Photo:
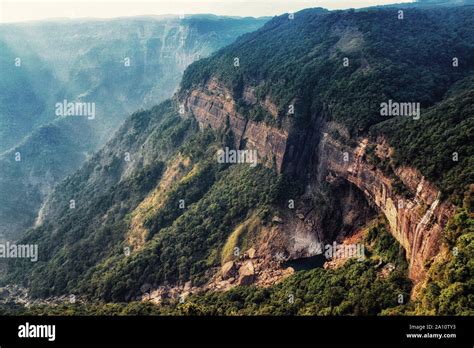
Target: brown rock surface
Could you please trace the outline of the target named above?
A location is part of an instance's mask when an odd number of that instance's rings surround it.
[[[270,165],[274,156],[276,162],[277,170],[280,171],[283,161],[283,157],[285,153],[288,134],[287,130],[281,129],[267,125],[263,122],[248,121],[245,117],[237,112],[235,107],[233,98],[226,98],[226,96],[232,96],[232,93],[223,86],[217,80],[211,80],[205,87],[192,90],[185,101],[186,108],[197,120],[201,129],[208,127],[216,130],[224,128],[228,119],[231,130],[234,134],[236,142],[235,147],[240,149],[240,144],[245,141],[246,145],[245,148],[250,150],[257,149],[258,162]],[[268,99],[261,105],[266,108],[271,114],[275,114],[276,108]],[[252,100],[251,92],[247,89],[247,97]]]
[[[222,266],[221,271],[221,276],[223,280],[228,279],[234,276],[236,269],[235,265],[233,261],[228,261]]]
[[[425,263],[433,258],[438,253],[441,242],[441,234],[449,218],[454,212],[454,207],[447,203],[440,201],[440,192],[415,169],[406,167],[396,168],[395,173],[408,189],[414,193],[413,197],[407,198],[395,193],[392,187],[393,179],[385,174],[379,169],[375,168],[364,160],[365,150],[369,142],[364,138],[355,149],[348,148],[326,135],[320,145],[327,169],[330,176],[341,177],[352,183],[362,191],[369,202],[373,203],[386,217],[393,235],[406,251],[409,262],[409,277],[417,283],[423,280],[426,274]],[[385,142],[381,140],[377,147],[377,153],[387,155],[391,153]],[[344,162],[341,155],[345,152],[349,152],[349,161]]]
[[[255,270],[252,261],[246,261],[239,269],[239,274],[238,285],[249,285],[253,283],[255,276]]]
[[[247,252],[250,259],[254,259],[256,255],[256,252],[255,247],[254,249],[253,247],[249,249],[248,252]]]

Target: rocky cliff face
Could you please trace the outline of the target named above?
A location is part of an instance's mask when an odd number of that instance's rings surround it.
[[[216,80],[211,80],[207,85],[202,88],[192,90],[190,94],[185,98],[184,103],[185,109],[195,117],[198,122],[201,129],[208,127],[217,130],[229,127],[233,134],[236,148],[256,149],[258,156],[258,161],[264,163],[270,163],[274,160],[278,171],[281,170],[285,153],[288,136],[287,130],[269,126],[262,122],[255,122],[247,119],[236,110],[235,103],[231,92]],[[268,110],[272,115],[276,116],[276,106],[267,100],[262,106]],[[254,98],[250,89],[246,89],[244,93],[250,101]]]
[[[368,139],[363,139],[355,146],[344,145],[340,139],[336,139],[322,129],[328,130],[328,126],[322,122],[319,136],[308,135],[313,141],[313,157],[315,165],[311,167],[313,182],[324,180],[339,186],[342,180],[358,188],[364,195],[369,205],[384,214],[388,221],[392,234],[404,248],[409,262],[410,279],[419,284],[424,278],[427,265],[439,251],[442,232],[449,218],[454,212],[454,207],[441,200],[439,191],[415,169],[406,167],[396,168],[393,173],[389,174],[371,164],[366,155],[368,145],[376,147],[375,156],[390,160],[391,149],[383,138],[371,145]],[[257,149],[260,160],[264,158],[264,163],[269,164],[273,155],[278,172],[285,171],[286,164],[296,160],[291,153],[301,151],[294,148],[295,144],[290,145],[288,139],[291,132],[290,122],[280,128],[272,127],[260,122],[249,121],[237,111],[232,93],[216,80],[212,79],[207,85],[192,90],[182,101],[188,114],[196,118],[201,128],[223,129],[229,127],[234,134],[236,146]],[[294,230],[287,239],[289,244],[284,249],[294,256],[311,256],[310,248],[303,246],[301,248],[291,245],[301,231],[305,230],[307,236],[308,228],[289,228],[293,220],[311,227],[313,238],[304,237],[312,241],[321,241],[337,237],[330,231],[324,231],[325,227],[315,214],[297,214],[298,218],[290,219],[279,228],[287,231]],[[244,88],[243,97],[247,102],[258,103],[249,86]],[[268,99],[259,104],[276,117],[276,107]],[[410,194],[400,194],[394,187],[394,182],[402,183]],[[350,216],[357,215],[356,210],[366,209],[360,206],[345,207]],[[357,219],[359,223],[368,216],[365,210]],[[357,200],[347,200],[352,205],[358,205]],[[343,129],[337,125],[329,125],[329,128]],[[308,146],[307,140],[298,146]]]
[[[369,202],[384,214],[390,226],[391,233],[404,248],[409,262],[409,277],[417,283],[423,280],[426,270],[426,266],[439,252],[442,232],[450,216],[454,215],[454,206],[440,200],[440,192],[415,169],[407,167],[397,167],[392,175],[387,174],[367,161],[366,151],[369,146],[376,146],[375,156],[382,158],[390,158],[391,149],[384,139],[379,139],[376,144],[371,144],[368,139],[362,139],[356,148],[345,146],[332,138],[329,134],[325,133],[319,147],[320,157],[327,176],[327,180],[332,181],[338,178],[343,178],[358,187],[364,194]],[[408,196],[396,192],[394,188],[394,181],[400,180],[410,193]]]

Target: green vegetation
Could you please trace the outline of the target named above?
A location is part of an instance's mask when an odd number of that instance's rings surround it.
[[[189,296],[183,304],[173,299],[159,306],[146,302],[112,303],[97,302],[55,305],[35,305],[28,308],[13,304],[1,305],[0,310],[1,314],[28,315],[407,315],[473,315],[473,283],[472,278],[474,247],[474,219],[464,210],[460,210],[449,223],[445,235],[447,245],[452,245],[447,254],[437,259],[430,269],[426,285],[416,301],[401,305],[398,301],[401,295],[408,300],[411,289],[411,283],[407,278],[407,265],[402,248],[387,231],[385,222],[377,221],[369,227],[365,240],[369,258],[363,261],[350,260],[337,269],[316,269],[298,272],[276,285],[266,288],[258,288],[254,286],[237,287],[225,292],[209,292]],[[380,261],[393,263],[397,268],[386,277],[381,277],[379,271]]]
[[[168,303],[161,307],[133,301],[142,295],[142,287],[155,288],[166,283],[202,285],[210,278],[236,245],[245,245],[252,229],[251,222],[255,218],[264,225],[270,222],[275,213],[288,205],[288,197],[301,198],[306,187],[314,191],[299,203],[318,210],[327,240],[341,232],[342,209],[335,209],[345,202],[346,183],[318,183],[313,175],[297,177],[287,172],[277,175],[273,167],[218,164],[215,150],[233,143],[234,135],[228,130],[200,130],[193,118],[184,119],[177,115],[176,100],[169,100],[151,109],[133,114],[108,144],[76,173],[68,177],[57,187],[45,206],[42,225],[27,232],[21,243],[39,243],[40,259],[36,264],[19,260],[11,261],[5,283],[19,283],[29,287],[33,296],[81,294],[93,302],[86,304],[32,307],[26,312],[38,314],[79,314],[294,315],[366,315],[418,313],[467,314],[472,306],[472,223],[466,193],[473,181],[473,119],[472,64],[474,30],[472,8],[454,8],[441,11],[408,9],[404,21],[399,21],[393,9],[329,12],[318,9],[300,11],[292,21],[285,16],[276,17],[259,30],[244,36],[211,57],[194,63],[186,71],[178,98],[216,77],[232,90],[238,109],[253,120],[283,127],[289,104],[295,104],[294,127],[290,127],[289,145],[297,147],[294,152],[313,152],[315,143],[304,134],[335,120],[346,145],[359,140],[358,136],[386,137],[395,150],[394,158],[381,160],[369,146],[367,160],[392,178],[395,191],[406,196],[412,195],[394,174],[395,165],[415,166],[458,205],[465,204],[465,210],[459,212],[447,227],[445,235],[448,252],[430,265],[429,279],[419,302],[399,305],[400,294],[406,300],[412,290],[404,251],[389,233],[385,223],[379,222],[370,227],[366,237],[368,259],[362,261],[350,260],[339,268],[302,271],[269,288],[238,287],[226,292],[191,295],[184,304]],[[184,179],[172,183],[143,217],[144,242],[127,256],[124,252],[133,212],[160,185],[163,175],[177,157],[190,162],[180,163]],[[379,104],[390,99],[403,102],[421,102],[421,120],[399,117],[388,119],[380,116]],[[246,86],[255,87],[255,96],[259,102],[249,106],[243,93]],[[276,119],[262,106],[267,97],[278,106]],[[453,69],[452,56],[462,57],[462,68]],[[350,199],[357,201],[363,194],[356,190]],[[396,267],[392,272],[382,268],[389,263]],[[131,162],[124,160],[125,152],[131,155]],[[238,68],[233,65],[236,56],[241,64]],[[68,207],[72,199],[76,202],[75,209]],[[11,306],[7,310],[15,313],[19,308]],[[349,58],[349,66],[342,65],[345,57]],[[458,161],[452,161],[454,151],[458,154]],[[456,257],[449,253],[456,247]]]
[[[371,228],[367,239],[374,246],[370,246],[372,257],[362,262],[354,259],[348,261],[340,268],[327,270],[319,268],[314,270],[298,272],[277,285],[266,288],[258,288],[254,286],[237,287],[225,292],[217,292],[192,295],[182,304],[172,301],[159,306],[144,302],[105,304],[100,303],[47,306],[43,305],[35,306],[25,310],[16,310],[21,314],[74,315],[376,315],[387,309],[395,308],[400,294],[407,299],[412,285],[406,277],[406,264],[404,257],[400,259],[397,253],[401,247],[387,233],[383,223],[379,223]],[[378,274],[377,265],[380,258],[393,262],[400,262],[401,266],[391,273],[387,278],[383,278]]]
[[[418,307],[418,311],[431,312],[442,315],[474,315],[474,216],[463,209],[458,212],[452,219],[448,225],[446,231],[446,241],[449,248],[446,259],[434,263],[430,269],[427,285],[422,294],[420,302],[424,305]]]
[[[66,118],[50,124],[39,127],[34,131],[18,146],[0,155],[0,235],[5,234],[6,238],[14,240],[19,230],[25,230],[34,224],[34,220],[48,191],[64,177],[78,169],[80,165],[94,149],[96,141],[91,135],[90,127],[85,119],[78,119]]]
[[[181,315],[377,315],[386,309],[398,307],[399,294],[408,299],[412,283],[407,278],[407,265],[402,247],[387,233],[384,222],[379,222],[370,228],[366,240],[369,250],[369,258],[363,261],[349,260],[341,267],[334,269],[323,269],[319,268],[308,271],[300,271],[286,279],[282,282],[269,288],[245,287],[238,287],[223,293],[209,293],[189,297],[184,304],[176,304],[171,313]],[[396,269],[386,278],[381,277],[377,268],[380,261],[395,263]]]
[[[329,12],[318,9],[299,11],[291,21],[286,15],[275,18],[258,31],[243,36],[233,44],[219,51],[210,58],[196,62],[187,69],[181,83],[181,94],[215,77],[233,91],[238,108],[249,118],[273,124],[281,124],[281,118],[286,116],[289,104],[295,103],[297,127],[305,129],[315,114],[340,123],[354,135],[364,135],[369,129],[374,138],[381,134],[386,135],[395,152],[396,164],[406,164],[416,167],[458,205],[468,185],[474,182],[472,149],[474,129],[472,81],[473,61],[467,58],[474,55],[474,28],[472,7],[443,9],[405,9],[405,20],[398,20],[395,9]],[[420,121],[403,116],[388,120],[380,115],[380,103],[390,100],[404,102],[419,102],[422,108]],[[256,86],[255,95],[261,103],[267,96],[279,107],[279,118],[268,117],[259,104],[247,105],[242,96],[241,85]],[[387,162],[373,164],[391,174],[395,191],[407,197],[412,195],[393,173],[392,164]],[[453,68],[453,57],[463,60],[461,66]],[[234,67],[234,57],[239,58],[240,67]],[[459,161],[452,161],[454,151],[459,155]],[[343,67],[344,57],[349,58],[349,66]]]
[[[408,267],[406,259],[405,251],[401,245],[394,238],[387,229],[386,222],[379,222],[369,228],[364,244],[368,244],[372,250],[372,252],[376,257],[384,262],[391,262],[405,272],[407,271]]]
[[[376,145],[370,144],[366,146],[366,151],[364,155],[367,162],[376,168],[382,171],[383,174],[391,179],[392,187],[394,193],[401,195],[406,198],[412,198],[414,193],[409,190],[409,189],[394,172],[394,167],[392,158],[384,157],[386,158],[381,158],[375,154]]]
[[[409,295],[410,282],[405,278],[397,274],[387,279],[378,278],[374,261],[350,261],[341,268],[334,270],[315,269],[310,271],[301,271],[279,284],[266,289],[253,286],[235,288],[223,293],[209,293],[201,295],[193,295],[187,298],[184,304],[175,304],[159,307],[153,305],[134,302],[127,304],[75,305],[64,305],[56,307],[42,306],[34,307],[20,314],[75,315],[155,315],[159,314],[172,315],[377,315],[384,309],[397,306],[398,295],[402,294],[406,299]]]
[[[474,90],[468,90],[454,95],[450,94],[448,98],[441,103],[423,112],[419,120],[405,119],[394,119],[378,125],[371,130],[374,137],[380,134],[387,136],[395,150],[393,158],[395,165],[407,165],[415,167],[441,190],[454,204],[462,205],[462,199],[470,184],[474,183],[474,134]]]
[[[89,316],[93,315],[100,316],[146,315],[156,315],[165,314],[161,308],[151,303],[143,302],[115,303],[104,303],[100,302],[88,303],[78,303],[72,304],[68,303],[60,304],[48,304],[34,305],[27,308],[21,305],[11,303],[5,304],[0,304],[0,315],[16,315],[41,316],[45,315],[52,316]]]
[[[225,244],[222,249],[221,254],[221,264],[234,259],[234,248],[237,247],[241,250],[247,250],[251,245],[251,240],[258,235],[262,222],[257,215],[252,215],[252,216],[236,227],[234,231],[229,235]],[[262,212],[261,208],[258,213]]]
[[[191,281],[198,286],[207,280],[206,271],[211,267],[220,265],[220,257],[216,251],[221,250],[228,236],[239,222],[244,220],[253,209],[271,199],[275,175],[271,170],[259,166],[255,168],[236,165],[222,171],[217,180],[199,201],[187,207],[182,214],[170,226],[159,229],[151,241],[138,254],[132,254],[129,258],[117,257],[93,268],[93,277],[90,282],[83,282],[85,290],[108,300],[119,301],[131,295],[140,295],[139,287],[144,284],[159,284],[166,280],[171,283]],[[180,209],[176,204],[175,209]]]
[[[350,260],[343,267],[333,270],[316,269],[309,271],[301,271],[279,284],[267,289],[251,287],[238,287],[224,293],[214,293],[203,296],[190,297],[189,302],[177,307],[177,314],[222,315],[377,315],[385,308],[397,306],[397,295],[402,294],[408,296],[410,285],[409,281],[397,274],[385,280],[378,277],[374,267],[375,262],[371,261],[362,262]]]
[[[194,63],[186,70],[181,83],[181,96],[196,85],[203,85],[212,77],[216,77],[234,92],[234,98],[242,108],[245,104],[242,98],[242,85],[256,86],[255,95],[261,102],[267,96],[278,106],[280,118],[286,115],[290,104],[295,103],[295,117],[301,127],[307,125],[313,114],[319,114],[344,124],[355,134],[368,130],[369,126],[384,121],[380,115],[380,103],[388,100],[421,102],[422,107],[428,107],[439,101],[452,83],[468,75],[472,71],[473,62],[467,58],[473,56],[473,37],[472,8],[440,9],[406,9],[406,19],[399,21],[395,9],[383,9],[359,11],[339,11],[329,12],[318,9],[304,10],[297,13],[292,21],[285,15],[274,18],[258,31],[247,34],[209,58]],[[247,113],[261,120],[267,120],[257,105]],[[463,69],[453,69],[452,57],[463,57]],[[349,66],[343,66],[344,57],[349,58]],[[234,67],[234,58],[239,58],[239,67]]]
[[[133,210],[159,181],[165,167],[165,161],[177,151],[176,144],[183,142],[189,132],[195,132],[194,124],[190,121],[182,121],[176,116],[175,107],[170,101],[148,111],[134,114],[119,131],[120,136],[114,140],[85,164],[83,168],[57,186],[47,205],[48,212],[41,226],[28,232],[21,242],[29,244],[35,243],[39,245],[39,261],[33,264],[21,259],[13,260],[9,263],[10,273],[5,282],[31,282],[31,292],[33,296],[47,296],[52,294],[71,293],[77,290],[81,279],[89,277],[90,268],[105,259],[118,255],[123,255],[123,237],[128,227],[127,214]],[[128,162],[124,159],[125,151],[129,151],[134,161]],[[131,174],[127,175],[128,165],[138,165]],[[128,143],[132,137],[135,145],[124,147],[123,142]],[[136,164],[140,158],[147,160],[145,164]],[[153,151],[139,145],[146,142]],[[70,208],[70,200],[74,200],[75,208]]]
[[[38,243],[41,247],[40,261],[33,265],[20,260],[10,262],[10,280],[30,279],[32,296],[43,296],[68,293],[85,293],[97,298],[120,301],[139,295],[142,284],[159,284],[165,281],[180,282],[191,280],[198,285],[206,280],[206,270],[221,263],[218,252],[236,225],[247,218],[253,210],[274,200],[278,187],[277,176],[273,170],[260,166],[235,165],[231,166],[218,164],[214,155],[226,135],[208,131],[195,133],[195,124],[190,120],[182,120],[175,115],[175,106],[169,101],[151,110],[134,114],[119,132],[120,136],[75,174],[63,182],[56,190],[50,202],[55,214],[49,217],[42,226],[29,232],[23,240],[24,243]],[[200,167],[196,173],[173,188],[156,214],[148,217],[149,240],[143,249],[126,258],[123,252],[124,240],[128,227],[128,215],[159,182],[168,160],[178,151]],[[121,142],[132,144],[147,143],[150,149],[137,149],[149,164],[135,168],[131,175],[127,175],[127,162],[121,158]],[[69,199],[75,199],[78,208],[69,209]],[[179,204],[182,199],[186,205],[183,209]]]
[[[387,310],[385,314],[394,315],[404,314],[409,315],[474,315],[474,280],[473,276],[474,268],[474,216],[464,208],[459,210],[455,216],[451,219],[445,231],[445,243],[441,252],[429,268],[428,277],[416,301],[396,309]]]
[[[404,20],[397,20],[397,12],[393,8],[329,12],[319,9],[299,11],[291,21],[286,15],[274,18],[258,31],[244,35],[233,44],[219,51],[210,58],[196,62],[187,69],[182,80],[180,94],[184,96],[192,87],[204,85],[210,78],[216,78],[232,90],[239,110],[251,119],[281,126],[290,104],[295,104],[296,129],[304,130],[319,116],[328,121],[335,121],[346,127],[352,135],[365,135],[369,130],[374,138],[384,133],[395,150],[394,164],[387,160],[373,164],[390,174],[394,181],[393,187],[396,192],[410,198],[412,194],[393,173],[393,166],[403,164],[416,167],[436,185],[452,202],[459,205],[468,185],[474,182],[473,143],[474,130],[472,80],[474,48],[473,7],[462,8],[426,9],[406,8]],[[380,104],[389,100],[421,103],[421,120],[416,120],[406,117],[387,118],[380,116]],[[258,103],[248,106],[243,97],[242,86],[254,86]],[[279,117],[275,119],[260,106],[267,97],[278,106]],[[453,57],[458,57],[459,67],[453,67]],[[349,66],[344,66],[342,60],[349,57]],[[239,58],[239,67],[234,66],[234,58]],[[459,159],[455,162],[452,155],[456,152]]]

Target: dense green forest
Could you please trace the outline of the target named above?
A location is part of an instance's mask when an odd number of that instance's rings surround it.
[[[474,287],[473,272],[474,266],[473,262],[474,248],[474,219],[473,214],[468,212],[468,207],[458,209],[456,214],[449,222],[444,232],[444,241],[441,252],[443,257],[438,258],[430,265],[426,285],[416,299],[404,307],[388,309],[382,314],[392,315],[474,315]]]
[[[423,108],[431,106],[440,100],[452,83],[472,73],[474,67],[473,54],[474,21],[471,8],[453,8],[448,11],[440,9],[421,10],[407,9],[403,20],[398,19],[396,10],[390,9],[382,10],[338,11],[328,12],[324,10],[312,9],[298,12],[293,20],[285,16],[275,18],[258,31],[244,35],[235,42],[208,58],[195,62],[186,70],[181,83],[181,94],[196,86],[201,85],[213,77],[226,84],[234,93],[234,98],[239,102],[243,85],[256,86],[256,97],[262,99],[267,96],[279,107],[280,117],[286,117],[290,103],[295,103],[295,117],[305,124],[310,118],[311,113],[321,114],[344,124],[356,135],[367,130],[370,125],[383,121],[380,115],[380,103],[389,100],[410,101],[419,102]],[[452,66],[453,57],[458,57],[460,61],[458,69]],[[239,67],[234,67],[234,58],[239,58]],[[344,65],[344,57],[349,59],[348,67]]]
[[[368,230],[366,241],[369,246],[366,261],[348,260],[345,265],[339,268],[326,270],[321,268],[298,272],[281,283],[267,288],[248,286],[237,287],[225,292],[214,292],[192,295],[182,303],[175,299],[171,299],[163,305],[159,306],[149,303],[132,302],[127,304],[122,303],[68,304],[52,306],[37,305],[25,310],[11,305],[9,314],[47,315],[296,315],[378,315],[384,310],[400,306],[408,301],[411,283],[406,277],[407,267],[402,248],[387,231],[384,223],[380,222]],[[397,263],[397,268],[386,278],[380,278],[378,266],[389,262]]]
[[[20,242],[41,244],[39,262],[11,261],[3,284],[15,283],[28,287],[33,298],[75,293],[87,297],[91,303],[53,306],[37,305],[25,310],[14,305],[7,306],[9,313],[47,314],[131,314],[242,315],[254,314],[314,315],[472,314],[473,224],[472,208],[473,156],[473,128],[474,8],[406,9],[401,21],[393,8],[339,11],[312,9],[298,12],[292,20],[287,15],[276,17],[259,30],[241,37],[234,43],[211,56],[193,63],[185,72],[180,89],[174,98],[148,110],[134,113],[107,144],[78,171],[65,179],[48,198],[41,216],[42,225],[29,231]],[[227,291],[192,294],[183,304],[171,301],[161,306],[134,301],[144,292],[140,288],[147,283],[152,289],[164,284],[181,285],[189,281],[195,286],[203,285],[220,269],[224,244],[237,227],[255,214],[262,218],[262,226],[268,227],[281,222],[275,213],[286,212],[289,194],[315,212],[329,235],[327,224],[335,224],[346,217],[334,207],[346,204],[342,185],[332,187],[314,172],[297,177],[273,167],[220,164],[216,160],[216,151],[232,143],[233,133],[228,129],[209,129],[198,125],[193,116],[178,114],[179,106],[193,88],[203,88],[211,78],[217,78],[231,90],[237,109],[249,119],[284,128],[290,119],[289,138],[313,130],[318,125],[335,123],[345,135],[337,140],[351,146],[367,136],[373,140],[383,135],[394,149],[394,156],[385,165],[393,177],[393,167],[400,165],[412,165],[435,184],[459,209],[444,231],[440,256],[426,265],[428,280],[417,301],[408,302],[413,285],[408,278],[408,266],[404,249],[397,243],[383,218],[373,225],[367,225],[363,241],[370,257],[363,261],[350,260],[338,268],[301,271],[270,287],[240,286]],[[380,103],[390,100],[421,103],[421,119],[380,116]],[[304,147],[288,151],[316,153],[318,144],[307,139],[291,145]],[[244,87],[255,87],[256,103],[249,104],[244,97]],[[273,117],[264,106],[267,97],[278,106],[278,117]],[[400,181],[394,178],[393,184],[395,192],[409,196]],[[381,268],[389,264],[394,266],[393,272],[383,275]],[[295,115],[286,115],[290,104],[295,104]],[[453,57],[459,57],[459,66],[453,66]],[[124,247],[131,247],[130,255],[124,255]]]
[[[22,306],[11,303],[1,306],[2,314],[29,315],[295,315],[472,315],[472,309],[474,283],[472,279],[472,255],[474,251],[474,220],[465,209],[459,211],[450,222],[445,232],[445,242],[447,247],[456,247],[457,255],[451,255],[448,260],[437,261],[430,269],[428,282],[422,293],[415,302],[407,302],[412,285],[406,276],[407,266],[403,249],[389,233],[383,221],[371,227],[364,238],[368,248],[367,253],[369,257],[365,262],[350,260],[342,267],[332,270],[316,269],[308,271],[300,271],[278,284],[265,289],[253,286],[237,287],[225,292],[190,295],[182,304],[175,298],[159,306],[149,302],[110,303],[98,302],[50,305],[34,305],[27,309]],[[377,265],[392,262],[397,267],[386,279],[378,276]]]
[[[153,240],[138,254],[129,258],[120,258],[115,265],[110,259],[94,268],[95,273],[91,283],[87,283],[86,291],[91,291],[95,296],[111,300],[119,300],[127,297],[131,290],[138,292],[139,284],[159,284],[166,280],[172,283],[190,280],[197,285],[203,284],[207,280],[206,271],[211,267],[220,265],[219,252],[236,223],[245,219],[252,209],[264,204],[272,194],[272,189],[275,185],[275,175],[269,170],[263,167],[254,170],[248,167],[233,167],[219,174],[219,178],[209,191],[204,194],[198,202],[188,207],[186,211],[168,227],[162,228]],[[194,185],[206,185],[206,181],[197,181]],[[206,180],[213,180],[209,175]]]
[[[42,226],[27,233],[23,240],[29,243],[37,243],[43,246],[40,251],[40,262],[31,267],[19,260],[13,262],[13,269],[19,268],[11,273],[12,278],[24,279],[22,264],[31,274],[32,279],[39,285],[31,287],[32,295],[40,296],[67,291],[77,287],[79,278],[87,276],[86,271],[104,258],[123,254],[122,239],[127,226],[126,214],[134,209],[161,177],[165,166],[164,161],[175,153],[178,145],[185,139],[190,130],[194,129],[191,120],[180,121],[171,102],[166,102],[161,105],[148,111],[138,112],[131,116],[119,131],[122,137],[111,141],[110,153],[107,147],[89,160],[83,168],[73,175],[68,177],[56,187],[51,203],[55,208],[52,214],[47,216]],[[154,151],[147,153],[147,165],[141,165],[132,175],[124,176],[127,164],[124,160],[125,152],[124,144],[146,141]],[[65,259],[81,258],[81,262],[64,262]],[[129,146],[125,148],[137,157],[135,162],[141,159]],[[73,199],[75,208],[71,210],[70,203]],[[103,220],[104,213],[107,217]]]
[[[153,143],[154,160],[130,176],[119,180],[105,191],[104,183],[87,183],[98,171],[107,173],[107,181],[122,176],[124,162],[116,155],[100,168],[96,166],[97,158],[106,155],[100,153],[80,171],[57,187],[54,204],[59,208],[58,219],[47,220],[44,225],[30,232],[22,241],[44,245],[40,258],[48,262],[40,262],[31,267],[22,260],[14,262],[9,281],[24,279],[25,266],[32,280],[31,292],[33,296],[45,296],[67,292],[85,292],[95,297],[118,301],[140,294],[140,288],[143,283],[159,284],[164,281],[184,281],[190,278],[196,285],[206,281],[204,274],[208,268],[219,264],[220,260],[218,252],[235,225],[246,218],[254,208],[263,206],[275,199],[279,183],[275,171],[264,167],[230,166],[218,164],[215,160],[215,153],[226,136],[208,132],[185,134],[193,125],[190,119],[182,120],[176,116],[176,106],[168,102],[150,111],[135,114],[122,129],[130,134],[122,139],[129,142],[135,133]],[[177,183],[168,193],[162,208],[147,218],[151,232],[149,236],[150,241],[142,251],[127,258],[123,255],[123,237],[128,229],[129,219],[128,215],[159,181],[167,164],[158,158],[171,158],[177,153],[189,158],[199,169],[189,174],[187,180]],[[77,203],[77,209],[69,209],[69,197],[74,197]],[[64,260],[77,258],[88,261],[71,263]],[[160,156],[158,152],[167,152],[166,148],[174,149],[165,156]],[[179,203],[183,199],[186,208],[180,210]],[[43,232],[55,230],[54,236]],[[75,192],[81,185],[80,196]],[[104,222],[103,215],[109,216]]]
[[[467,89],[454,95],[450,95],[442,102],[426,110],[418,122],[407,118],[401,120],[395,119],[379,124],[371,130],[371,134],[375,137],[383,133],[388,139],[395,150],[393,157],[394,166],[403,165],[409,165],[419,169],[432,182],[438,186],[445,195],[443,198],[450,198],[452,202],[460,206],[469,187],[474,181],[474,135],[474,89]],[[472,78],[468,80],[474,86]]]
[[[206,59],[195,62],[186,70],[181,83],[181,94],[194,87],[203,85],[212,78],[216,78],[233,91],[244,116],[280,126],[284,117],[295,117],[297,127],[304,129],[315,117],[340,123],[356,137],[365,135],[370,131],[374,138],[382,134],[388,137],[390,145],[395,148],[395,164],[406,164],[416,167],[456,204],[460,204],[468,186],[474,179],[472,155],[474,113],[472,107],[474,55],[474,19],[472,7],[443,9],[405,9],[403,20],[398,19],[395,9],[328,12],[324,10],[314,9],[299,12],[293,20],[284,15],[274,19],[257,32],[246,34],[234,43]],[[389,100],[421,103],[421,121],[405,117],[395,117],[389,121],[380,115],[380,104]],[[264,112],[259,104],[246,105],[242,95],[243,85],[255,87],[255,95],[260,100],[269,97],[279,107],[279,118],[275,119]],[[295,115],[288,115],[289,104],[295,104]],[[234,58],[239,58],[239,67],[233,66]],[[348,66],[343,65],[345,57],[349,59]],[[458,159],[453,160],[453,153],[457,153]]]

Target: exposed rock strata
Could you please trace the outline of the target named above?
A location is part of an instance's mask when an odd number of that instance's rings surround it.
[[[414,195],[408,198],[396,193],[393,188],[393,178],[367,162],[365,152],[369,140],[363,139],[355,148],[347,146],[322,131],[327,126],[322,122],[314,135],[314,128],[308,131],[306,137],[290,138],[292,129],[289,120],[282,128],[273,127],[261,122],[250,121],[237,112],[232,93],[216,80],[212,78],[206,85],[194,89],[184,98],[185,107],[189,115],[195,117],[202,129],[209,127],[216,130],[230,128],[234,134],[236,147],[252,149],[257,149],[260,162],[270,165],[273,160],[279,172],[296,168],[301,169],[301,163],[309,159],[308,150],[296,147],[313,147],[312,151],[316,154],[306,166],[314,170],[313,174],[320,181],[336,182],[342,180],[349,182],[362,191],[370,205],[383,213],[388,220],[392,234],[405,249],[409,263],[409,276],[418,284],[425,277],[426,265],[439,251],[442,232],[449,218],[454,212],[454,207],[440,200],[440,192],[414,168],[402,167],[396,168],[394,173]],[[321,231],[320,223],[315,224],[314,214],[308,217],[299,212],[294,217],[275,230],[275,238],[282,239],[280,232],[286,230],[292,225],[310,226],[303,228],[294,226],[297,234],[303,231],[305,236],[298,236],[293,233],[293,239],[299,241],[307,238],[308,233],[313,234],[312,243],[323,240],[325,231]],[[267,97],[260,103],[255,96],[253,87],[244,86],[242,96],[247,103],[258,103],[272,115],[277,116],[277,108]],[[390,148],[383,140],[377,147],[376,154],[380,157],[390,157]],[[312,254],[306,245],[299,247],[295,245],[285,248],[291,254],[298,254],[297,250],[301,249],[301,254],[306,256]]]
[[[263,122],[255,122],[247,119],[242,115],[237,112],[232,95],[229,90],[224,87],[215,80],[211,80],[205,87],[192,90],[185,102],[185,107],[197,120],[201,129],[208,127],[216,130],[221,129],[225,129],[227,125],[234,135],[235,146],[239,148],[243,147],[247,149],[256,149],[259,162],[270,163],[274,160],[278,171],[281,171],[288,135],[288,131],[267,125]],[[267,99],[262,106],[267,108],[270,113],[274,114],[277,108]],[[248,92],[248,99],[252,93]]]
[[[441,240],[442,232],[450,216],[454,214],[454,206],[440,200],[440,192],[415,169],[407,167],[399,167],[395,169],[395,174],[413,195],[409,198],[395,192],[393,185],[393,178],[368,163],[364,157],[369,140],[363,139],[355,149],[345,147],[326,134],[320,145],[322,155],[327,171],[329,180],[335,177],[343,178],[357,186],[364,194],[369,202],[377,207],[387,218],[392,234],[405,249],[409,263],[409,277],[417,283],[423,280],[426,270],[425,266],[439,251]],[[389,156],[390,150],[385,142],[381,141],[377,146],[376,153],[380,156]],[[344,160],[344,153],[347,153],[347,161]]]

